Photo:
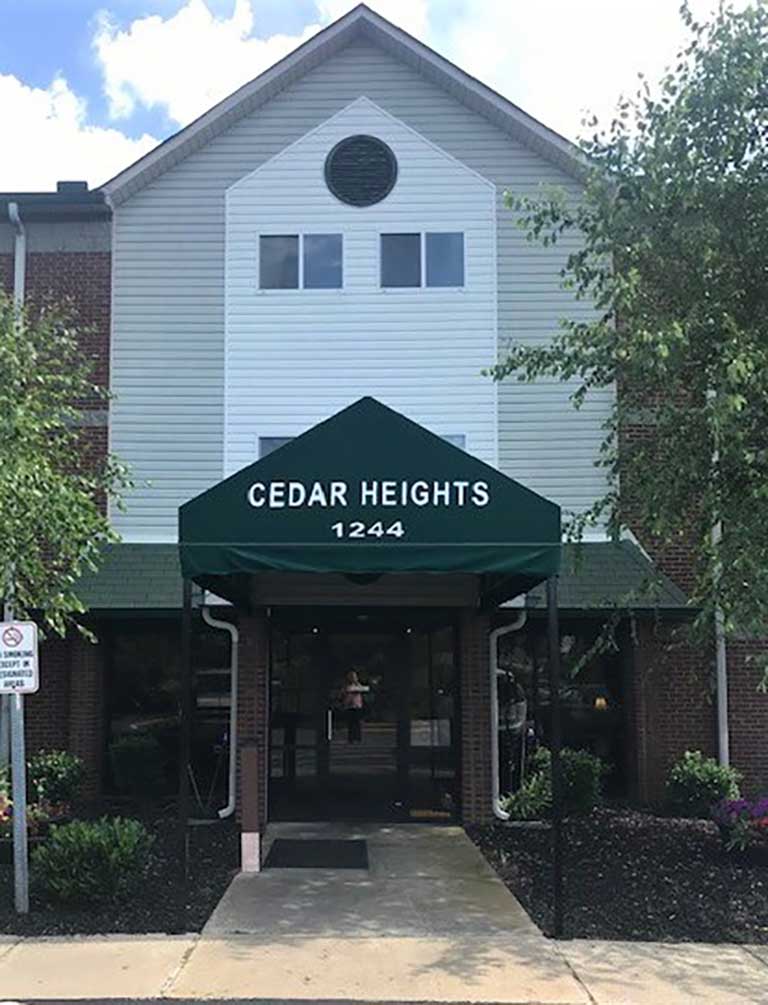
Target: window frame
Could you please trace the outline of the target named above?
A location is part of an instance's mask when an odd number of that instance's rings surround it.
[[[344,284],[346,268],[345,257],[345,234],[341,231],[331,231],[325,229],[285,232],[265,232],[259,231],[256,235],[256,292],[261,295],[292,294],[308,292],[313,293],[330,294],[343,292],[345,288]],[[304,282],[304,240],[306,236],[338,236],[341,241],[341,284],[337,287],[305,287]],[[298,241],[298,274],[296,287],[261,287],[261,239],[270,237],[296,237]]]
[[[378,230],[378,252],[379,256],[378,269],[378,288],[380,293],[411,293],[424,290],[448,292],[464,292],[467,288],[467,273],[466,230],[452,230],[418,229],[404,230]],[[404,235],[407,234],[418,234],[420,238],[419,244],[420,254],[420,286],[386,286],[382,284],[383,264],[383,246],[382,237],[392,235]],[[462,285],[427,285],[427,234],[461,234],[462,240],[462,272],[464,281]]]

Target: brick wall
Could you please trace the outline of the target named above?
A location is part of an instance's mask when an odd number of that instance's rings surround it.
[[[50,299],[57,303],[67,299],[72,302],[82,333],[83,354],[93,361],[93,381],[106,387],[109,383],[109,356],[111,273],[111,257],[109,252],[34,252],[27,255],[26,289],[28,301],[38,304]]]
[[[711,691],[712,671],[712,658],[700,650],[676,643],[668,627],[652,622],[638,623],[632,682],[633,738],[632,745],[637,752],[637,794],[642,802],[657,802],[662,799],[666,776],[672,763],[688,749],[699,749],[709,756],[716,755],[713,700]]]
[[[243,799],[256,800],[259,810],[259,819],[265,822],[267,818],[268,750],[268,684],[269,628],[264,611],[251,615],[242,615],[239,622],[238,734],[238,750],[247,744],[256,744],[262,764],[257,791],[243,792],[240,765],[238,757],[237,790],[238,819],[240,819]]]
[[[68,746],[68,718],[70,683],[71,643],[69,639],[54,638],[42,643],[40,650],[40,690],[26,698],[25,705],[26,744],[29,754],[41,749],[62,749]]]
[[[490,739],[489,618],[473,610],[464,610],[461,615],[459,630],[459,660],[461,679],[461,765],[462,817],[464,823],[483,823],[492,820],[490,765],[491,752]]]
[[[83,798],[92,799],[100,795],[104,762],[105,725],[104,710],[104,642],[93,644],[79,636],[71,635],[64,639],[53,637],[43,642],[40,648],[40,690],[27,698],[25,705],[26,741],[28,756],[39,750],[66,749],[82,758],[85,766]]]
[[[39,692],[27,698],[26,733],[27,746],[30,753],[40,749],[68,749],[82,757],[86,767],[84,797],[93,798],[100,793],[104,755],[104,691],[103,644],[93,645],[75,636],[63,640],[54,638],[41,646],[41,686]],[[110,252],[52,251],[28,253],[26,263],[26,300],[31,305],[69,300],[77,315],[83,353],[93,361],[92,379],[106,387],[109,381],[109,354],[111,278]],[[105,424],[84,425],[81,431],[82,456],[85,462],[101,460],[107,453],[108,433]],[[2,254],[0,258],[0,287],[11,295],[13,290],[13,254]],[[77,403],[85,409],[104,408],[104,403],[91,400]]]
[[[636,675],[650,675],[648,680],[637,679],[634,696],[637,707],[640,791],[648,798],[657,798],[663,789],[663,777],[671,760],[687,749],[701,749],[717,757],[717,733],[714,690],[714,652],[710,650],[673,647],[663,654],[659,649],[660,641],[657,637],[649,645],[648,653],[639,653],[635,665]],[[766,792],[768,788],[768,750],[764,739],[768,734],[768,697],[757,690],[759,675],[753,660],[768,650],[768,638],[728,644],[728,673],[730,748],[731,763],[745,775],[745,790]],[[690,593],[694,580],[693,540],[687,538],[660,546],[633,522],[630,499],[626,504],[624,516],[648,551],[657,567],[685,592]],[[622,431],[622,444],[651,440],[652,430],[647,426],[627,425]],[[663,681],[655,666],[665,667]],[[706,710],[702,704],[702,693],[708,694]],[[700,683],[692,687],[691,676],[697,676]]]
[[[750,642],[730,643],[728,647],[728,668],[730,743],[731,762],[744,774],[743,789],[750,794],[768,794],[768,696],[757,689],[762,673],[754,660],[764,655],[768,643],[765,639]]]

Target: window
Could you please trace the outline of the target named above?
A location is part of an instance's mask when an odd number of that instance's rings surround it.
[[[299,284],[298,253],[299,237],[294,235],[272,235],[259,237],[259,284],[261,289],[297,289]]]
[[[294,437],[286,436],[267,436],[258,438],[259,458],[263,458],[291,441]]]
[[[342,287],[342,236],[338,234],[308,234],[303,237],[303,285],[305,289],[335,289]]]
[[[463,287],[465,282],[464,267],[464,234],[457,232],[429,232],[419,233],[381,234],[381,287],[386,288],[401,288],[438,287],[450,288]]]
[[[441,436],[445,441],[452,445],[460,448],[465,451],[466,447],[466,434],[445,434]]]
[[[421,234],[381,234],[381,287],[421,287]]]
[[[259,287],[264,290],[307,289],[338,289],[342,287],[343,263],[342,234],[308,234],[304,235],[261,235],[259,239]]]
[[[431,287],[462,287],[464,283],[464,235],[460,233],[426,233],[426,286]]]

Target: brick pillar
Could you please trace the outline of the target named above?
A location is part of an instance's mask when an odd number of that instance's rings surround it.
[[[487,823],[492,819],[491,792],[490,698],[489,669],[489,618],[473,609],[466,609],[461,612],[459,631],[459,652],[460,656],[462,725],[461,738],[462,817],[465,824]]]
[[[259,822],[262,830],[267,820],[268,743],[268,686],[269,630],[264,611],[255,614],[241,616],[239,623],[238,740],[237,816],[244,826],[242,846],[244,868],[252,872],[259,856],[258,835],[254,830],[245,831],[245,825],[252,829]]]
[[[104,646],[103,642],[91,643],[79,636],[73,636],[71,647],[69,702],[69,738],[68,749],[83,760],[85,767],[85,778],[82,793],[84,799],[95,799],[101,794],[104,762],[104,729],[105,725],[104,708]]]
[[[703,650],[671,642],[670,630],[649,621],[638,623],[634,662],[632,704],[633,713],[634,747],[637,752],[637,794],[642,802],[659,802],[663,797],[666,778],[670,767],[686,750],[701,750],[706,756],[715,756],[716,747],[713,698],[710,681],[712,666],[712,655]]]

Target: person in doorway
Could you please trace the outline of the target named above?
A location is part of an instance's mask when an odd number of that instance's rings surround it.
[[[362,719],[364,712],[364,705],[363,694],[369,692],[370,688],[362,684],[356,671],[352,669],[347,673],[342,691],[342,702],[347,722],[347,743],[362,743]]]

